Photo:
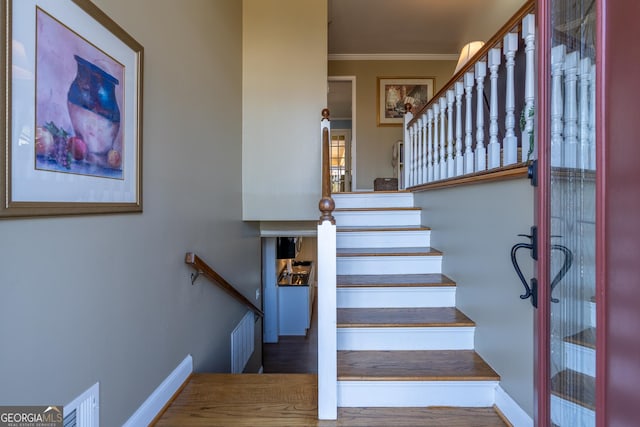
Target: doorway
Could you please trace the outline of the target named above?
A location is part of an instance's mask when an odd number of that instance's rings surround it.
[[[329,76],[328,81],[328,92],[327,103],[331,116],[331,166],[332,192],[349,192],[357,188],[355,180],[356,160],[356,109],[355,96],[356,85],[355,76]]]

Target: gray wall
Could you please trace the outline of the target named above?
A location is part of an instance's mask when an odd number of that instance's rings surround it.
[[[241,100],[242,82],[242,3],[236,0],[190,0],[184,3],[171,0],[96,0],[99,6],[145,47],[144,106],[144,213],[129,215],[62,217],[44,219],[0,221],[0,404],[65,404],[99,380],[101,387],[101,426],[121,425],[188,354],[193,354],[196,371],[228,372],[230,368],[229,333],[247,311],[203,278],[191,287],[190,270],[184,263],[185,252],[194,251],[250,298],[260,286],[260,245],[257,225],[242,222],[241,166],[242,146]],[[261,361],[259,336],[257,350],[248,370],[257,371]]]
[[[423,207],[423,224],[432,227],[432,246],[444,252],[442,272],[457,282],[457,307],[476,322],[475,349],[501,376],[501,386],[529,415],[533,416],[533,331],[534,311],[529,301],[523,301],[518,296],[523,293],[523,288],[510,262],[510,249],[515,243],[528,240],[516,235],[520,233],[528,233],[533,221],[533,188],[526,179],[463,186],[415,193],[416,206]],[[521,249],[519,258],[525,277],[532,277],[533,264],[528,251]]]

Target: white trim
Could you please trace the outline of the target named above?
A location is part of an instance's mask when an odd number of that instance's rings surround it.
[[[123,427],[134,427],[144,425],[149,425],[185,382],[193,371],[193,360],[191,355],[188,355],[178,366],[153,392],[128,420],[123,425]]]
[[[431,255],[423,256],[418,255],[414,256],[368,256],[346,257],[338,257],[336,261],[338,275],[379,274],[422,274],[441,273],[442,255]]]
[[[338,381],[338,407],[407,407],[430,406],[479,407],[489,407],[495,404],[495,389],[498,383],[497,381]]]
[[[501,386],[497,386],[495,394],[495,405],[500,411],[514,427],[533,427],[534,423],[532,418],[518,405],[516,401],[511,398]]]
[[[475,327],[365,327],[361,328],[355,327],[338,327],[337,332],[337,344],[338,350],[364,351],[372,350],[376,351],[396,351],[401,350],[405,351],[424,350],[472,350],[474,346],[474,337]]]
[[[400,308],[423,307],[455,307],[456,287],[452,286],[444,286],[432,287],[426,286],[424,287],[355,287],[351,288],[341,287],[337,289],[337,302],[338,308]]]
[[[337,61],[341,60],[345,61],[370,60],[398,61],[402,60],[415,61],[423,61],[427,60],[432,61],[437,61],[441,60],[446,61],[457,61],[460,54],[431,54],[409,53],[396,53],[394,54],[389,53],[385,54],[329,54],[327,59]]]
[[[407,192],[398,193],[390,192],[374,192],[371,188],[364,193],[337,193],[332,195],[337,209],[344,208],[380,208],[393,207],[400,208],[404,207],[409,208],[414,207],[414,198],[413,193]]]
[[[338,230],[337,237],[337,247],[342,248],[377,248],[400,247],[421,247],[430,246],[430,236],[431,232],[428,228],[421,230],[413,230],[409,231],[403,230],[369,231],[342,231]]]

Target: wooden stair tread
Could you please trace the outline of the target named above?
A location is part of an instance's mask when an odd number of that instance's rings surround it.
[[[363,408],[353,407],[338,408],[338,420],[333,422],[322,421],[322,426],[336,426],[397,427],[435,426],[458,427],[506,427],[507,425],[494,408],[442,407],[388,407],[384,408],[374,407]]]
[[[572,370],[566,369],[556,374],[551,380],[551,393],[561,398],[592,410],[595,410],[595,389],[596,385],[595,378]]]
[[[385,211],[419,211],[422,209],[418,207],[358,207],[354,208],[336,208],[333,212],[361,212],[368,211],[366,212]]]
[[[414,274],[392,275],[337,275],[337,287],[341,288],[374,287],[430,287],[453,286],[457,285],[451,279],[444,275],[437,273],[431,274]]]
[[[376,327],[472,327],[476,324],[465,315],[454,307],[435,307],[431,308],[339,308],[337,311],[337,327],[342,328],[349,327],[353,328]]]
[[[338,351],[338,380],[345,381],[487,381],[499,381],[499,376],[474,350],[428,350],[424,351]]]
[[[338,192],[333,194],[334,196],[337,195],[368,195],[368,196],[377,194],[392,193],[392,194],[399,193],[411,193],[407,190],[401,189],[397,190],[377,190],[373,192],[369,190],[370,191],[356,191]]]
[[[338,248],[336,252],[337,257],[348,257],[371,256],[441,256],[443,253],[431,247],[397,247],[395,248]]]
[[[428,231],[432,229],[426,226],[418,225],[414,226],[402,225],[386,225],[384,226],[337,226],[336,229],[337,232],[382,232],[405,231]]]
[[[595,350],[596,346],[596,328],[588,328],[573,335],[568,337],[565,337],[564,340],[566,342],[585,347]]]

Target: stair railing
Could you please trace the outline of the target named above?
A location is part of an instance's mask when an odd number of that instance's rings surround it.
[[[404,148],[404,188],[416,187],[465,175],[482,174],[489,170],[508,169],[520,166],[535,158],[534,122],[535,112],[535,2],[530,0],[484,45],[420,111],[408,109],[405,115]]]
[[[185,262],[197,271],[191,275],[192,284],[194,284],[198,277],[202,275],[221,288],[239,302],[243,304],[253,311],[257,318],[261,318],[264,317],[264,312],[243,295],[232,285],[221,276],[204,261],[193,253],[190,252],[185,255]]]
[[[318,304],[318,419],[333,420],[337,419],[337,352],[336,309],[336,224],[335,219],[332,214],[336,204],[331,197],[330,121],[328,108],[322,111],[321,130],[322,152],[322,198],[319,204],[321,215],[317,228],[318,288],[317,294]]]

